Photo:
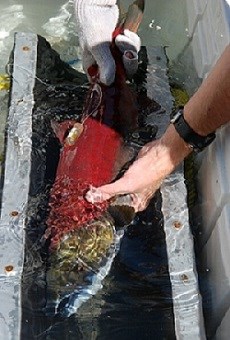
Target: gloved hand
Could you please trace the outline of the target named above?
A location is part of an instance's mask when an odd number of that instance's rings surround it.
[[[110,45],[112,38],[112,34],[116,26],[118,20],[119,12],[116,4],[116,0],[75,0],[75,8],[78,33],[80,44],[83,50],[83,67],[86,73],[90,66],[96,63],[99,67],[99,71],[100,81],[108,86],[114,81],[115,75],[115,63],[110,50]],[[135,33],[125,30],[124,35],[118,35],[116,39],[116,43],[120,50],[122,51],[124,64],[128,75],[132,75],[136,71],[138,64],[137,53],[140,48],[140,38]]]
[[[139,37],[136,33],[132,32],[125,28],[124,33],[125,34],[120,34],[116,37],[115,42],[120,51],[123,53],[123,62],[127,75],[131,77],[132,76],[136,73],[138,66],[138,53],[140,49],[141,45],[141,42]]]

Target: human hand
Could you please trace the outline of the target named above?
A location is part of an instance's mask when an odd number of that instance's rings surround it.
[[[122,195],[130,195],[132,201],[132,205],[136,212],[144,210],[147,206],[150,200],[156,191],[160,186],[165,177],[170,174],[181,161],[191,152],[191,148],[183,141],[175,131],[174,127],[171,125],[161,139],[147,144],[141,149],[136,160],[125,173],[123,177],[113,183],[96,188],[91,189],[86,195],[86,199],[92,203],[110,199],[115,196]]]
[[[159,152],[160,146],[159,141],[155,141],[148,144],[141,149],[136,160],[124,174],[122,178],[111,184],[105,185],[98,188],[91,189],[86,195],[86,198],[88,201],[95,202],[106,200],[118,195],[122,195],[129,194],[131,197],[132,205],[136,211],[140,211],[145,209],[149,201],[159,187],[164,176],[164,174],[157,171],[156,172],[155,161],[160,160],[160,156]]]
[[[80,44],[83,50],[83,67],[90,81],[91,80],[88,74],[89,67],[96,63],[99,67],[99,76],[102,83],[109,85],[114,81],[115,75],[115,63],[110,50],[110,46],[112,39],[112,35],[117,23],[119,14],[117,5],[115,0],[93,0],[89,1],[79,0],[75,0],[75,9],[77,22],[77,26]],[[123,60],[126,71],[129,76],[134,74],[137,70],[138,62],[137,54],[140,48],[140,38],[135,33],[125,30],[124,34],[116,36],[116,44],[123,54]]]
[[[123,62],[126,72],[127,76],[131,77],[135,74],[138,68],[138,53],[140,49],[141,45],[141,41],[139,36],[135,33],[127,29],[125,29],[123,34],[119,34],[115,39],[115,43],[123,55]]]

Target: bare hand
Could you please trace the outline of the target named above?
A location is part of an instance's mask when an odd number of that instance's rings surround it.
[[[122,178],[113,183],[96,188],[92,188],[86,195],[86,199],[91,202],[98,202],[109,199],[115,196],[129,194],[132,200],[132,205],[136,211],[141,211],[145,209],[156,191],[160,186],[165,177],[171,173],[175,168],[191,151],[187,144],[183,141],[175,131],[174,127],[170,125],[163,137],[144,146],[139,153],[136,160],[125,173]]]

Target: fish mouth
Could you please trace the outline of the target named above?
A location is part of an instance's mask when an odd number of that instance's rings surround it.
[[[50,254],[48,261],[46,280],[47,290],[47,300],[45,309],[45,313],[49,315],[62,314],[60,315],[68,316],[76,312],[80,305],[102,288],[102,281],[108,273],[111,267],[114,258],[119,248],[119,241],[122,235],[122,232],[116,232],[113,219],[108,212],[96,220],[92,221],[86,225],[78,228],[74,231],[72,231],[62,239],[57,249]]]

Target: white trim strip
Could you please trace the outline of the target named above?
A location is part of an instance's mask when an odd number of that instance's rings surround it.
[[[21,277],[23,268],[24,254],[24,231],[30,179],[31,153],[32,117],[33,101],[33,90],[35,81],[37,53],[37,35],[28,33],[16,33],[15,37],[14,58],[12,80],[11,100],[8,118],[8,122],[4,181],[0,227],[0,299],[1,303],[0,312],[0,322],[1,338],[6,340],[11,339],[15,340],[20,338],[21,318]]]

